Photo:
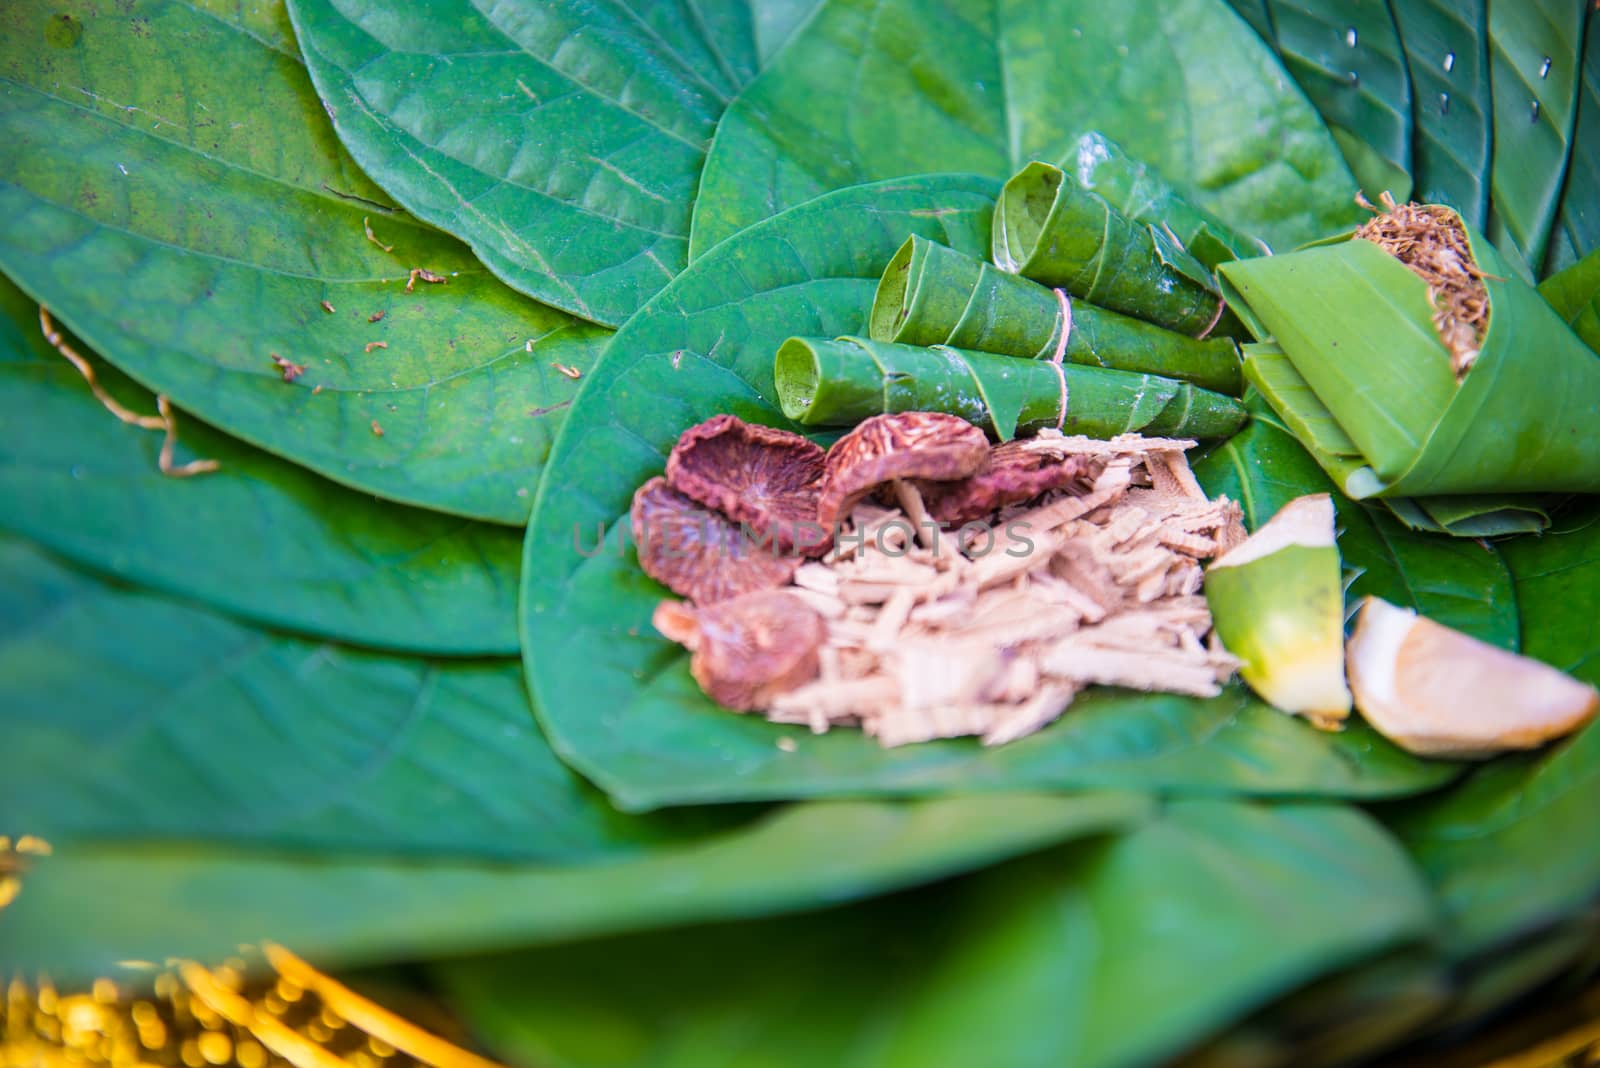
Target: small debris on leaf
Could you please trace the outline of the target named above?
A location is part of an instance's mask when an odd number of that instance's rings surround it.
[[[394,246],[382,243],[376,236],[370,223],[369,217],[363,217],[363,226],[366,239],[387,253],[393,253]]]
[[[443,275],[439,275],[424,268],[412,268],[409,272],[408,280],[405,286],[405,292],[409,293],[413,291],[417,280],[432,284],[444,284],[448,281]]]
[[[292,383],[304,374],[306,369],[304,365],[297,364],[276,353],[269,353],[273,362],[281,371],[283,382]]]

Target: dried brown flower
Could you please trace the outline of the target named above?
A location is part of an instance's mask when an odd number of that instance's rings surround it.
[[[662,634],[692,651],[691,672],[703,690],[720,704],[732,709],[747,710],[762,707],[779,695],[811,681],[819,671],[819,650],[827,634],[823,618],[798,595],[784,590],[763,590],[703,607],[665,600],[656,609],[653,623]]]
[[[737,522],[746,524],[762,538],[771,536],[776,550],[785,551],[826,552],[829,542],[817,523],[817,502],[825,455],[821,447],[797,434],[774,428],[746,423],[733,415],[718,415],[682,433],[669,456],[666,469],[668,482],[675,490]]]
[[[909,412],[878,415],[868,419],[837,441],[827,454],[817,511],[818,521],[829,531],[863,499],[879,487],[901,480],[950,481],[964,479],[985,469],[990,461],[989,441],[981,429],[954,415],[928,412]]]
[[[665,478],[657,477],[644,484],[634,495],[630,517],[640,563],[645,572],[675,592],[703,606],[787,583],[800,563],[797,557],[771,552],[748,541],[738,525],[672,488]]]
[[[940,523],[959,524],[983,518],[1007,506],[1029,500],[1047,492],[1079,485],[1085,487],[1092,478],[1090,461],[1084,456],[1056,456],[1025,441],[1012,441],[993,447],[987,470],[959,481],[920,483],[918,487],[930,517]]]

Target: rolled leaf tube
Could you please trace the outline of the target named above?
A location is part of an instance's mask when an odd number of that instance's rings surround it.
[[[1080,136],[1069,152],[1067,168],[1082,188],[1093,190],[1134,222],[1166,226],[1179,238],[1186,250],[1211,271],[1227,260],[1257,256],[1272,251],[1261,241],[1244,235],[1192,204],[1148,165],[1130,156],[1123,148],[1100,133],[1091,131]]]
[[[1247,346],[1245,373],[1347,496],[1357,499],[1600,491],[1600,435],[1594,434],[1594,413],[1600,410],[1600,361],[1531,285],[1519,279],[1484,236],[1463,226],[1466,246],[1482,280],[1487,321],[1468,362],[1440,337],[1428,283],[1375,242],[1359,239],[1325,242],[1290,254],[1224,264],[1219,270],[1231,301],[1258,336],[1273,338],[1274,346]],[[1459,378],[1452,370],[1452,358],[1466,365]],[[1459,499],[1444,511],[1460,514]]]
[[[1160,227],[1134,222],[1057,167],[1035,161],[1005,184],[996,206],[992,235],[993,259],[1001,269],[1068,292],[1093,303],[1197,338],[1209,335],[1225,308],[1208,270],[1184,250],[1176,238]]]
[[[1064,343],[1063,356],[1070,363],[1161,375],[1237,396],[1244,388],[1238,346],[1231,338],[1196,339],[1073,298],[924,238],[915,235],[902,246],[882,276],[868,325],[872,339],[918,345],[948,344],[954,347],[1034,359],[1052,359]]]
[[[1060,427],[1064,432],[1106,439],[1127,431],[1174,437],[1212,438],[1230,435],[1245,421],[1245,411],[1234,399],[1185,383],[1150,375],[1008,357],[942,346],[923,347],[848,338],[790,338],[777,351],[774,372],[779,401],[786,415],[804,426],[850,426],[883,412],[934,411],[954,414],[983,427],[1002,441],[1047,427]],[[1063,380],[1066,386],[1066,406],[1063,412]]]

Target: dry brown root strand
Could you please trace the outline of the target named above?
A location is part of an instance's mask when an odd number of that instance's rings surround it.
[[[94,397],[110,412],[124,423],[147,429],[166,429],[166,421],[158,416],[141,415],[125,407],[108,393],[100,384],[91,364],[69,344],[57,329],[50,314],[45,306],[41,305],[39,309],[39,318],[41,331],[46,340],[77,369],[87,383]]]
[[[166,394],[157,394],[157,408],[164,422],[165,434],[158,461],[159,470],[166,476],[182,478],[214,472],[220,468],[219,462],[213,459],[197,459],[180,466],[173,466],[173,454],[177,439],[177,423]]]
[[[91,364],[67,342],[56,327],[46,307],[41,305],[39,311],[40,330],[47,341],[78,370],[87,383],[94,397],[110,412],[124,423],[150,430],[163,430],[165,435],[158,462],[160,472],[171,477],[189,477],[214,471],[221,467],[216,460],[196,460],[181,466],[173,466],[173,453],[177,438],[176,421],[165,394],[157,394],[158,416],[141,415],[127,408],[110,395],[99,382]]]

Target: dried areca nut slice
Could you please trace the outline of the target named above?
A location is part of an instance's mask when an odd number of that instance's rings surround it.
[[[952,481],[966,478],[988,468],[991,448],[982,429],[954,415],[929,412],[906,412],[872,416],[840,439],[828,451],[818,507],[818,521],[831,532],[859,501],[878,488],[899,480]]]
[[[797,556],[772,551],[770,546],[754,544],[738,525],[672,489],[662,477],[650,479],[635,493],[630,514],[633,536],[641,567],[648,575],[698,604],[708,604],[787,584],[802,561]]]
[[[1347,649],[1349,681],[1359,710],[1375,729],[1406,750],[1426,757],[1483,758],[1505,750],[1534,748],[1583,726],[1600,710],[1600,692],[1545,664],[1498,648],[1371,596],[1366,598]]]
[[[1226,649],[1242,661],[1241,676],[1262,699],[1285,712],[1302,715],[1321,729],[1338,729],[1349,715],[1351,699],[1345,680],[1343,583],[1335,532],[1335,509],[1327,493],[1300,497],[1285,505],[1253,535],[1214,561],[1204,576],[1204,588],[1216,632]]]
[[[706,694],[725,707],[742,711],[765,707],[780,695],[811,681],[819,672],[819,652],[828,632],[823,618],[799,596],[785,590],[763,590],[711,605],[696,606],[666,600],[657,606],[653,621],[658,632],[691,650],[691,673]]]
[[[1047,451],[1031,448],[1023,441],[1010,441],[992,448],[989,466],[985,471],[955,482],[924,482],[917,484],[929,515],[940,523],[959,524],[984,518],[1009,505],[1028,501],[1050,491],[1077,486],[1087,491],[1093,475],[1093,462],[1085,456],[1056,456]]]
[[[830,543],[817,522],[817,501],[826,452],[819,446],[796,433],[747,423],[735,416],[722,413],[684,432],[672,449],[666,467],[667,482],[675,490],[749,528],[761,539],[770,538],[780,551],[800,550],[814,556],[826,551]]]

